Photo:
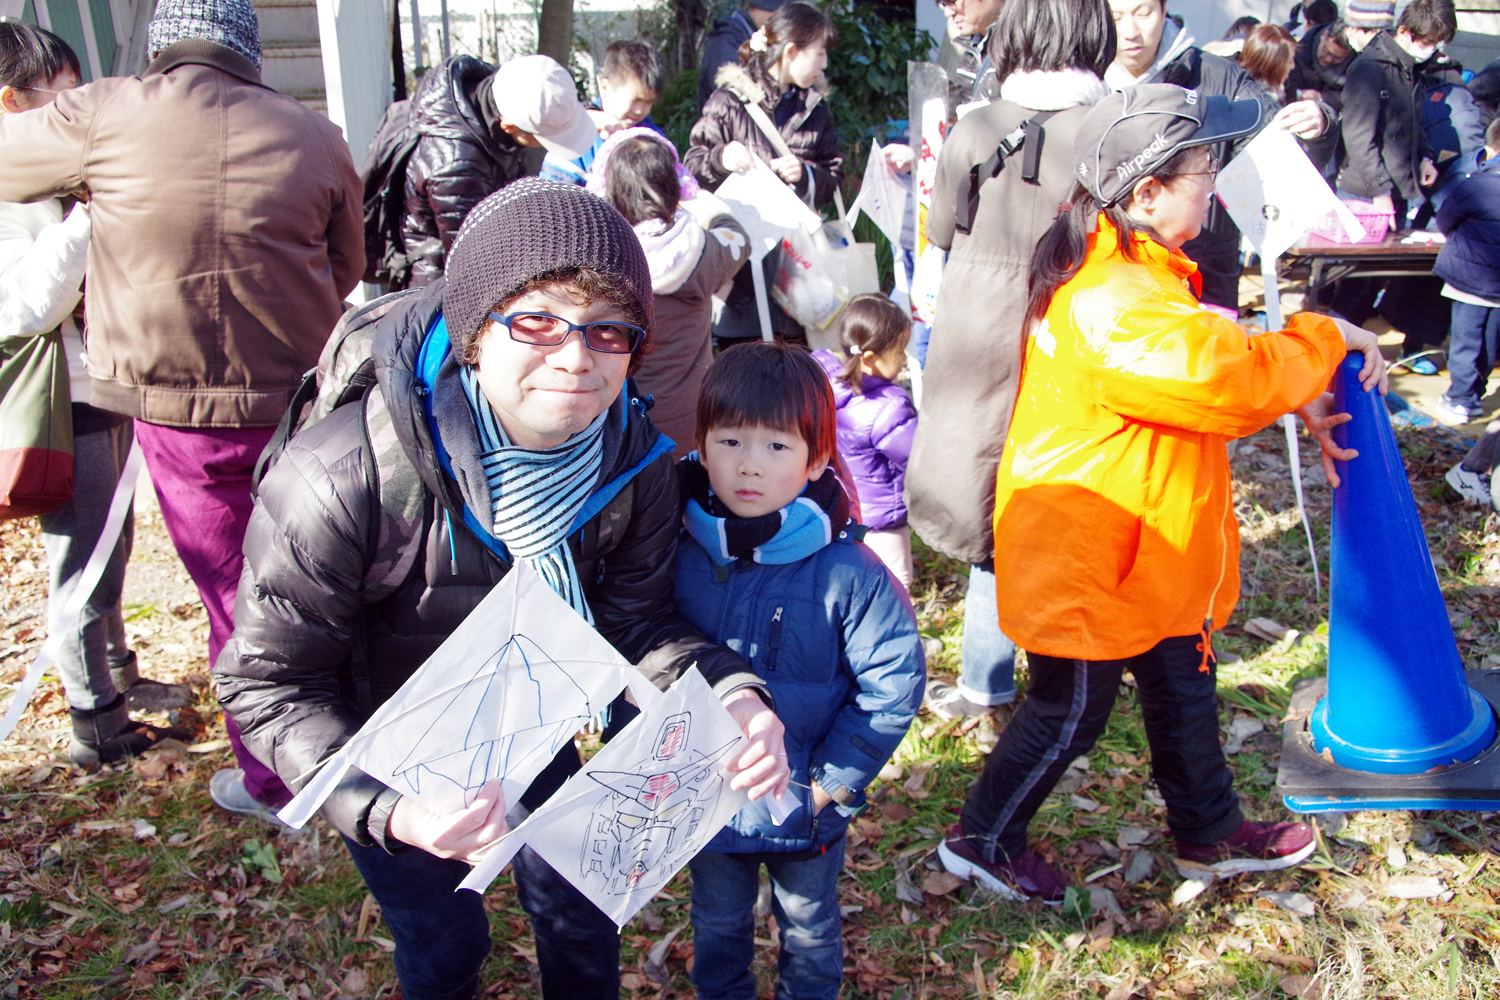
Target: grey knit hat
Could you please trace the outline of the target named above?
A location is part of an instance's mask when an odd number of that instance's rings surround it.
[[[455,346],[480,328],[490,310],[520,289],[529,280],[550,271],[571,267],[586,267],[607,275],[618,275],[632,291],[649,323],[655,304],[646,256],[632,227],[614,207],[577,186],[525,176],[487,197],[470,211],[446,259],[443,310],[450,337]]]
[[[261,50],[257,14],[250,0],[158,0],[154,16],[148,27],[148,49],[151,54],[159,53],[174,43],[187,39],[202,39],[222,44],[251,60],[258,68],[261,64]]]

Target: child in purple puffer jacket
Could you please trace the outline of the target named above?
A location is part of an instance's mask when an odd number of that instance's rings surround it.
[[[840,341],[845,358],[823,349],[812,353],[832,382],[837,409],[838,449],[857,485],[863,519],[869,530],[864,540],[907,589],[912,579],[911,535],[903,495],[904,481],[917,421],[917,413],[907,392],[893,383],[905,366],[905,351],[911,332],[911,321],[905,310],[881,294],[862,294],[849,301],[840,318]]]

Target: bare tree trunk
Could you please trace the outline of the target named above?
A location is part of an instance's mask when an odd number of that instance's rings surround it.
[[[538,53],[550,56],[565,67],[569,66],[573,40],[573,0],[542,0],[538,23]]]
[[[703,0],[675,0],[674,4],[677,34],[674,56],[679,70],[696,66],[698,62],[698,42],[707,23],[707,11]]]

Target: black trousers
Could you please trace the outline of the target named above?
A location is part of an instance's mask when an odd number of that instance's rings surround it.
[[[1152,774],[1167,805],[1169,827],[1176,838],[1206,845],[1226,838],[1244,821],[1219,742],[1215,671],[1201,672],[1200,636],[1167,638],[1145,653],[1127,659],[1095,661],[1061,659],[1027,652],[1030,674],[1027,697],[1003,733],[967,799],[962,816],[963,829],[989,862],[1010,860],[1026,850],[1028,824],[1073,759],[1091,750],[1105,727],[1126,669],[1134,676],[1151,755]]]

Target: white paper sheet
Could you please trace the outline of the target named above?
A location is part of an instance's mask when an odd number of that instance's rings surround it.
[[[500,841],[459,887],[483,892],[522,847],[527,844],[622,927],[748,802],[747,792],[731,790],[723,769],[745,740],[739,728],[695,668],[686,674],[613,739],[541,807]]]
[[[758,262],[777,246],[788,231],[799,226],[811,232],[821,226],[822,221],[765,162],[755,156],[753,168],[748,171],[731,173],[715,193],[727,206],[749,236],[752,262]]]
[[[1341,220],[1351,240],[1361,238],[1365,232],[1351,212],[1338,199],[1289,131],[1278,127],[1267,127],[1219,172],[1215,192],[1242,233],[1262,256],[1274,259],[1287,250],[1323,217],[1332,211]]]
[[[441,814],[463,810],[486,781],[500,777],[507,804],[516,803],[540,771],[627,686],[644,708],[661,694],[526,564],[519,561],[441,646],[327,763],[278,815],[291,826],[301,827],[321,805],[351,765]]]
[[[850,218],[863,211],[882,232],[893,246],[899,248],[907,205],[910,195],[910,184],[889,165],[879,145],[873,141],[858,196],[847,210]]]

